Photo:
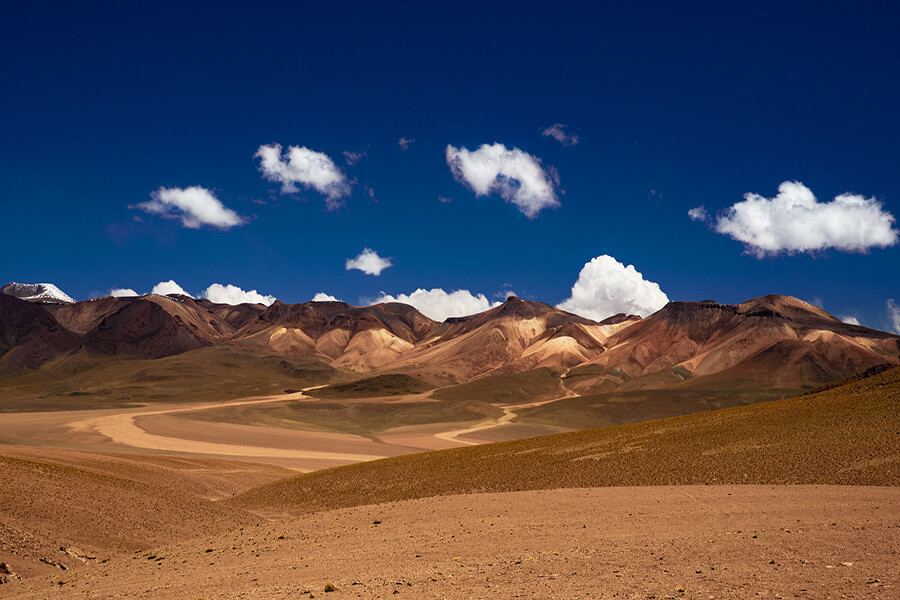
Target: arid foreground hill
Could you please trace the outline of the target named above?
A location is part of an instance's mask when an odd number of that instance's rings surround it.
[[[671,419],[387,459],[284,479],[278,468],[206,459],[0,447],[0,561],[7,563],[0,598],[290,598],[316,596],[334,589],[332,597],[501,598],[528,596],[568,598],[848,597],[894,598],[900,582],[896,543],[900,509],[900,368],[892,368],[815,394]]]
[[[220,362],[239,366],[248,356],[274,357],[309,375],[306,379],[318,383],[388,372],[414,374],[439,387],[485,377],[549,368],[574,395],[666,388],[804,390],[857,373],[879,364],[900,362],[900,338],[895,335],[844,323],[815,306],[792,297],[766,296],[733,306],[711,302],[672,302],[646,319],[620,314],[598,323],[545,304],[513,298],[481,314],[435,322],[406,304],[390,303],[357,308],[340,302],[230,306],[184,296],[110,297],[72,303],[11,283],[0,296],[0,372],[5,379],[37,371],[47,381],[118,362],[184,356],[183,364],[208,361],[211,348],[222,349]],[[8,293],[30,294],[25,301]]]

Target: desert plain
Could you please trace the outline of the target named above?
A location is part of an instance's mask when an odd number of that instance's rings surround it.
[[[338,303],[232,309],[176,297],[41,307],[61,320],[16,303],[33,328],[4,355],[0,411],[0,598],[388,598],[895,598],[900,572],[900,384],[896,336],[843,324],[797,299],[770,297],[735,306],[701,303],[674,305],[645,320],[618,317],[603,325],[516,298],[482,315],[437,325],[397,304],[363,310]],[[190,324],[205,319],[223,332],[182,346]],[[112,350],[97,344],[119,328]]]

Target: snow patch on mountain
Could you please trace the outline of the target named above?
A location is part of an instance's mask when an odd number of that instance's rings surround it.
[[[0,293],[10,295],[23,300],[47,302],[56,302],[75,303],[74,299],[59,289],[55,284],[48,283],[24,284],[11,282],[0,288]]]

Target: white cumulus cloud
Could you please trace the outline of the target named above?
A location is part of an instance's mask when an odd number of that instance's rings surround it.
[[[149,214],[157,215],[167,218],[176,218],[181,220],[183,226],[192,229],[197,229],[207,226],[214,228],[226,230],[232,227],[245,223],[246,219],[233,210],[226,207],[211,191],[199,186],[193,186],[185,188],[168,188],[162,187],[151,193],[151,200],[133,205],[132,208],[138,208]]]
[[[517,148],[507,149],[501,142],[492,145],[484,144],[477,150],[470,151],[464,147],[457,148],[449,144],[446,149],[446,161],[455,179],[475,192],[476,196],[481,196],[496,192],[506,201],[516,205],[527,217],[534,218],[542,209],[559,206],[556,190],[558,183],[555,170],[549,169],[545,171],[539,159]]]
[[[150,293],[152,294],[163,295],[178,294],[193,297],[173,280],[158,282],[152,289]]]
[[[691,208],[688,213],[689,218],[693,221],[706,221],[708,217],[708,213],[703,205],[697,207]]]
[[[385,269],[392,266],[392,262],[390,258],[385,258],[378,255],[376,251],[369,248],[364,248],[360,254],[353,258],[346,259],[345,266],[346,270],[350,270],[354,269],[362,271],[367,274],[377,276]]]
[[[848,252],[865,252],[871,248],[892,246],[898,242],[898,231],[892,227],[895,219],[876,199],[848,193],[840,195],[830,202],[818,202],[812,192],[800,182],[785,181],[779,186],[777,195],[770,199],[754,193],[745,194],[744,201],[736,203],[717,219],[715,230],[745,244],[747,252],[759,258],[780,253],[812,252],[831,248]]]
[[[237,286],[230,284],[223,285],[217,283],[213,283],[199,295],[215,303],[235,305],[244,303],[261,304],[268,306],[275,302],[276,298],[270,295],[264,295],[259,293],[255,290],[246,291]]]
[[[636,271],[633,265],[626,266],[609,255],[600,255],[585,264],[572,288],[570,297],[558,305],[559,308],[598,321],[619,313],[634,314],[647,317],[667,304],[668,298],[657,283],[645,280],[640,272]]]
[[[266,180],[281,183],[282,193],[297,193],[302,188],[307,189],[311,188],[324,195],[328,209],[334,209],[340,206],[343,198],[349,196],[351,187],[346,177],[327,154],[314,151],[306,147],[289,146],[286,152],[282,153],[282,146],[279,144],[261,145],[253,157],[260,159],[260,170]]]
[[[887,308],[892,327],[895,333],[900,334],[900,306],[898,306],[892,298],[887,301]]]
[[[442,321],[449,317],[464,316],[481,312],[500,304],[499,302],[490,302],[484,294],[473,294],[467,290],[457,290],[449,293],[440,288],[435,288],[430,290],[418,289],[409,294],[388,295],[383,292],[373,303],[398,302],[409,304],[431,319]]]
[[[114,288],[109,291],[109,296],[116,297],[134,297],[139,295],[136,291],[130,288]]]
[[[853,325],[861,325],[860,321],[855,316],[848,315],[838,317],[842,322]]]
[[[340,302],[340,300],[334,296],[323,292],[320,292],[315,294],[315,295],[312,299],[313,302]]]
[[[559,123],[555,123],[554,125],[541,130],[541,135],[552,138],[566,146],[573,146],[579,142],[579,136],[570,133],[566,131],[567,125]]]

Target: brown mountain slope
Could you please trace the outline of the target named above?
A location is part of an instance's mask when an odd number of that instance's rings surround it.
[[[604,325],[558,309],[547,304],[510,297],[501,305],[479,314],[461,318],[452,318],[435,327],[430,335],[390,367],[453,377],[466,381],[493,372],[522,372],[543,367],[565,368],[579,364],[598,356],[603,352],[605,339],[613,332],[631,322],[627,321]]]
[[[206,339],[179,314],[172,314],[162,303],[160,299],[139,298],[128,302],[116,312],[103,318],[98,325],[85,335],[81,347],[89,353],[147,358],[158,358],[178,354],[210,345],[212,342]]]
[[[260,487],[226,502],[263,511],[300,513],[330,508],[451,494],[579,487],[721,483],[744,484],[813,484],[900,485],[900,367],[870,377],[811,395],[663,420],[399,457],[316,472]]]
[[[357,308],[341,302],[229,306],[183,296],[149,295],[135,298],[105,298],[71,304],[33,305],[56,315],[43,324],[58,331],[30,335],[27,349],[14,350],[26,338],[8,332],[33,330],[39,311],[8,297],[0,307],[7,332],[2,348],[7,362],[34,367],[76,347],[93,356],[152,358],[170,356],[207,346],[230,345],[252,351],[314,360],[345,371],[372,374],[398,372],[425,377],[431,384],[455,384],[490,375],[520,373],[546,367],[562,374],[569,392],[585,395],[617,391],[679,387],[716,390],[807,389],[883,363],[898,363],[900,355],[898,336],[840,322],[820,309],[795,298],[771,295],[732,306],[711,302],[673,302],[647,319],[620,314],[598,323],[542,303],[513,298],[483,313],[437,323],[406,304],[390,303]]]
[[[246,303],[237,305],[223,304],[214,303],[205,299],[201,298],[195,300],[197,305],[223,321],[233,328],[235,331],[254,321],[265,311],[267,307],[261,304],[250,304]]]
[[[627,389],[668,387],[690,378],[709,377],[696,384],[736,381],[752,386],[802,389],[845,377],[886,361],[897,365],[900,346],[896,335],[844,323],[818,308],[795,298],[784,296],[767,296],[736,305],[723,305],[711,301],[695,302],[671,302],[655,314],[612,335],[607,342],[608,350],[589,363],[616,372],[619,382]]]
[[[71,331],[80,334],[87,333],[96,327],[104,318],[113,314],[132,301],[132,298],[104,297],[70,304],[47,304],[46,307],[62,325]]]
[[[0,370],[15,370],[24,367],[32,369],[62,353],[78,345],[78,336],[62,326],[47,309],[45,305],[30,302],[5,294],[0,294]]]
[[[244,327],[233,338],[236,342],[269,349],[278,352],[322,359],[335,365],[363,371],[372,370],[392,363],[432,329],[435,323],[410,306],[398,303],[379,304],[367,307],[354,307],[341,302],[310,302],[290,306],[277,301]]]

